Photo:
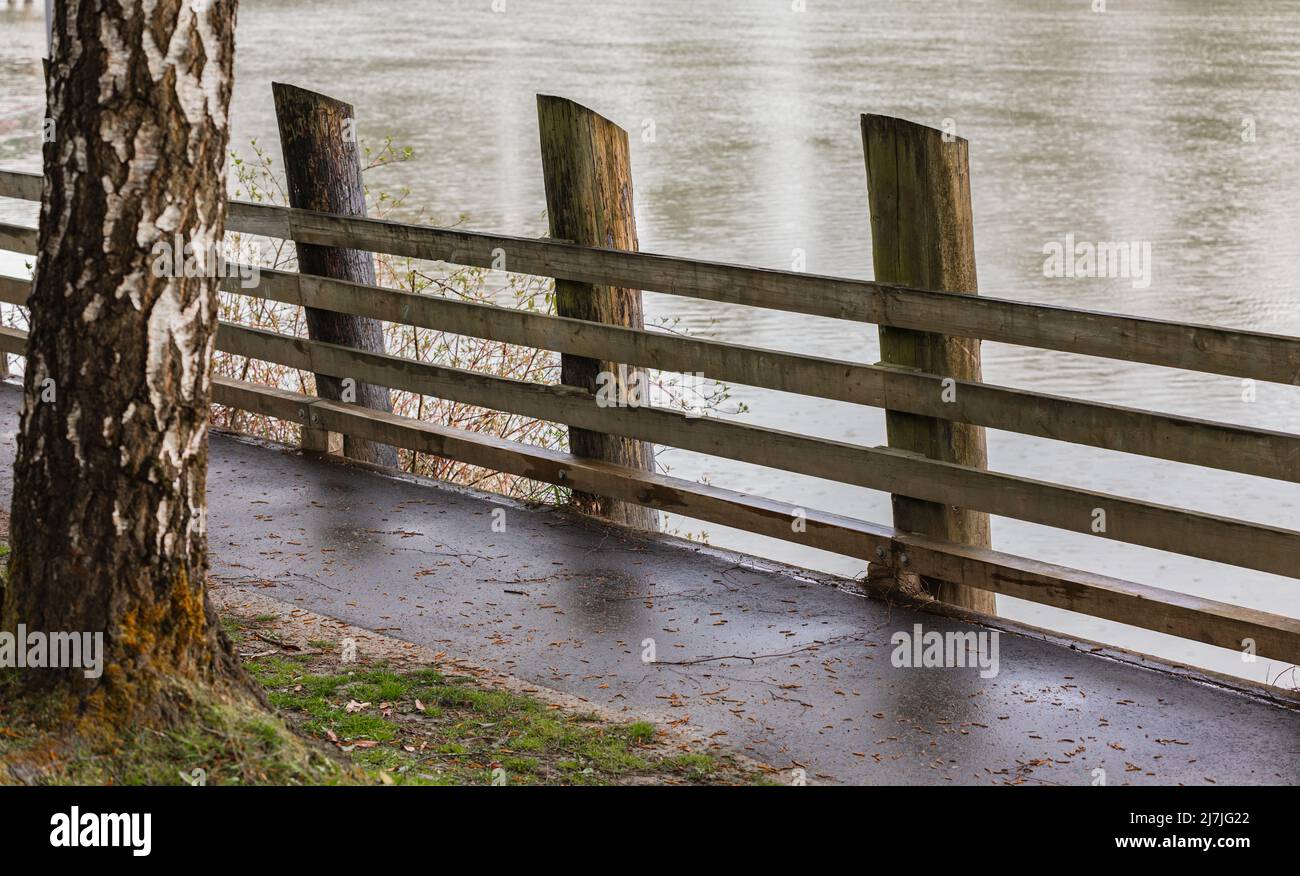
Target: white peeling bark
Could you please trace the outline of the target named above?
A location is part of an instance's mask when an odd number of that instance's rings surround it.
[[[220,671],[228,665],[202,589],[206,572],[205,483],[211,352],[217,318],[217,276],[184,276],[184,253],[172,253],[175,269],[160,277],[155,267],[155,246],[173,247],[177,237],[194,249],[210,253],[223,238],[228,105],[231,92],[235,3],[221,0],[150,0],[124,4],[68,0],[56,7],[49,93],[56,140],[46,146],[46,175],[12,516],[13,557],[0,620],[5,627],[105,632],[107,685],[135,691],[145,676]],[[42,400],[46,379],[53,380],[55,400]]]

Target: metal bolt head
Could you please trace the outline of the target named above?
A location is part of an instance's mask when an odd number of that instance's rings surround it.
[[[901,565],[906,566],[910,563],[910,557],[905,553],[901,553],[899,557],[899,561]]]

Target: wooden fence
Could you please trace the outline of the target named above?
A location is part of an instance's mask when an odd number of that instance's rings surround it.
[[[226,230],[325,247],[341,247],[469,266],[493,267],[505,252],[510,271],[599,287],[652,291],[964,338],[979,339],[1287,384],[1300,384],[1300,338],[1019,302],[968,294],[665,256],[569,242],[412,225],[301,209],[231,202]],[[883,491],[897,496],[1012,518],[1300,579],[1300,531],[991,471],[891,447],[868,447],[659,408],[601,406],[589,388],[525,382],[224,322],[218,330],[217,349],[324,375],[471,404],[606,435],[695,451]],[[261,269],[258,285],[242,289],[236,269],[226,291],[288,304],[556,351],[563,355],[678,372],[1151,457],[1300,483],[1300,436],[1039,393],[882,364],[872,365],[686,337],[636,327],[471,303],[309,274]],[[1043,562],[658,474],[632,465],[556,452],[346,403],[217,377],[213,402],[365,441],[416,450],[626,503],[683,515],[866,560],[882,568],[1014,597],[1236,650],[1249,638],[1260,655],[1300,664],[1300,620]],[[0,197],[40,200],[38,175],[0,170]],[[0,223],[0,248],[34,255],[38,230]],[[0,301],[22,306],[28,299],[30,280],[0,275]],[[0,352],[23,355],[26,333],[3,327]],[[1098,509],[1106,515],[1104,531],[1093,531]]]

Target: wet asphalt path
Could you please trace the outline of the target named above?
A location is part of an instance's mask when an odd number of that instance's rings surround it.
[[[209,511],[214,587],[237,587],[437,649],[635,716],[677,722],[782,770],[792,780],[801,766],[809,782],[1093,784],[1101,768],[1108,784],[1300,784],[1300,712],[1132,664],[1091,656],[1033,636],[1001,633],[998,676],[985,680],[977,669],[901,668],[892,666],[890,636],[899,630],[980,631],[979,627],[862,598],[824,583],[669,539],[633,537],[575,516],[494,501],[487,497],[386,476],[218,435],[211,440]],[[19,390],[0,387],[0,498],[8,505]],[[653,640],[656,662],[643,662],[647,639]]]

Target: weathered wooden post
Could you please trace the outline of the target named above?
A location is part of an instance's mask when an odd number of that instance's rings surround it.
[[[366,216],[366,202],[352,105],[287,84],[273,82],[272,86],[291,207],[344,215]],[[386,352],[382,326],[378,320],[306,307],[307,328],[310,339],[353,347],[370,352]],[[372,253],[363,250],[296,243],[300,272],[370,285],[377,283]],[[392,412],[388,388],[316,374],[317,395],[327,399],[349,401],[371,409]],[[343,451],[348,458],[395,468],[398,462],[394,447],[344,436]],[[304,426],[303,449],[329,452],[331,443],[324,431]]]
[[[975,295],[977,291],[967,141],[928,127],[895,118],[864,114],[861,119],[869,193],[874,272],[876,281]],[[980,340],[881,326],[879,330],[882,363],[962,380],[981,380]],[[988,467],[984,428],[962,423],[889,410],[886,414],[889,447],[978,468]],[[894,494],[892,501],[895,528],[973,546],[991,546],[988,514]],[[996,613],[995,594],[951,582],[926,582],[931,593],[940,601],[989,614]]]
[[[607,119],[567,99],[538,94],[538,113],[544,178],[551,236],[580,244],[628,250],[638,250],[627,133]],[[641,290],[556,280],[556,311],[561,316],[642,329],[644,322]],[[649,443],[570,427],[570,449],[575,454],[650,471],[654,469],[653,447]],[[627,399],[626,387],[642,379],[640,369],[578,356],[561,355],[561,383],[595,392],[602,372],[621,389],[618,398]],[[658,514],[655,510],[590,494],[574,492],[573,502],[580,510],[639,528],[658,529]]]

